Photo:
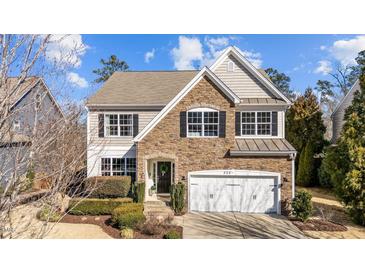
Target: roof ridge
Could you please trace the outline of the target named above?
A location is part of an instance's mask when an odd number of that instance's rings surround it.
[[[130,71],[117,71],[113,73],[123,73],[140,72],[197,72],[201,70],[132,70]]]

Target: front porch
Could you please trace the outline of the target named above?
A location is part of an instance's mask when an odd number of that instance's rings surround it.
[[[146,187],[145,200],[148,201],[162,201],[169,204],[170,198],[170,188],[171,184],[175,183],[175,160],[170,158],[162,157],[158,157],[145,160],[145,165],[146,169],[145,176]]]

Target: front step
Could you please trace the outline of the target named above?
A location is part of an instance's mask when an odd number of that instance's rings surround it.
[[[160,201],[148,201],[144,203],[144,216],[145,214],[147,220],[154,218],[158,219],[162,221],[169,219],[174,217],[174,213],[171,208],[167,206],[164,202]]]

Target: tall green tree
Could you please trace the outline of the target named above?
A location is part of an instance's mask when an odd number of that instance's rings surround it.
[[[315,185],[317,182],[317,176],[315,160],[314,144],[311,142],[307,142],[307,143],[302,152],[300,155],[298,170],[296,179],[296,183],[301,186],[306,186],[306,187]]]
[[[286,137],[290,143],[294,146],[298,153],[296,160],[296,170],[298,170],[300,165],[300,159],[305,155],[301,155],[308,143],[311,143],[311,147],[307,149],[311,151],[311,156],[306,156],[314,158],[315,155],[321,152],[325,143],[324,134],[326,129],[323,122],[322,115],[318,101],[311,88],[307,88],[304,95],[298,97],[294,102],[292,106],[288,111],[286,117]],[[315,164],[314,175],[310,175],[312,178],[317,176],[316,171],[318,165],[317,160],[313,160]],[[315,178],[313,184],[317,181]]]
[[[284,93],[284,95],[290,99],[293,99],[293,90],[290,89],[290,84],[291,80],[290,77],[285,74],[280,72],[277,70],[273,68],[268,68],[264,70],[270,78],[271,80],[278,89]]]
[[[107,81],[112,74],[117,71],[127,71],[129,68],[128,64],[124,61],[123,60],[119,60],[116,55],[111,55],[108,60],[101,59],[100,62],[102,64],[102,68],[100,68],[93,70],[93,73],[97,74],[99,77],[94,80],[97,83],[103,82]]]
[[[361,91],[356,91],[353,100],[352,105],[346,110],[345,117],[345,122],[338,145],[347,151],[349,163],[345,178],[343,182],[338,189],[338,193],[341,199],[346,206],[351,217],[358,223],[365,226],[365,136],[365,69],[360,79]]]

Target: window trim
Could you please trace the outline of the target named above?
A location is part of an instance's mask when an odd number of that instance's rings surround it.
[[[252,138],[253,137],[275,137],[274,136],[272,136],[272,112],[274,111],[266,111],[260,110],[262,111],[240,111],[240,134],[242,134],[238,137]],[[270,113],[270,134],[260,135],[257,134],[258,128],[257,117],[257,113],[262,113],[265,112]],[[255,113],[255,124],[254,122],[255,128],[255,134],[243,134],[242,119],[242,113]],[[262,124],[269,124],[267,123],[259,123]]]
[[[219,138],[219,124],[220,126],[219,110],[211,108],[205,107],[201,107],[197,108],[190,109],[187,111],[186,120],[186,137],[189,138]],[[217,132],[217,136],[205,136],[204,133],[204,124],[205,126],[204,119],[204,113],[206,113],[207,112],[217,112],[218,114]],[[202,128],[202,135],[200,136],[193,136],[189,135],[189,124],[188,119],[189,121],[188,113],[190,112],[201,112],[202,114],[202,124],[201,122]],[[208,125],[215,125],[215,123],[211,124],[212,123],[208,123]]]
[[[112,138],[133,138],[133,130],[134,126],[133,115],[136,113],[130,113],[120,112],[116,113],[114,112],[112,113],[104,113],[104,131],[105,137]],[[131,127],[131,135],[120,135],[120,125],[121,127],[120,120],[120,115],[130,115],[132,116],[131,120],[131,124],[129,124]],[[107,120],[106,116],[109,115],[117,115],[118,117],[118,122],[117,126],[118,130],[118,135],[109,135],[107,129]],[[110,124],[109,125],[110,127]]]
[[[234,70],[234,62],[230,60],[227,62],[227,72],[234,72],[235,68]],[[232,66],[232,70],[230,70],[230,64]]]
[[[114,175],[117,176],[127,176],[126,173],[128,172],[127,169],[127,159],[135,159],[136,163],[135,178],[137,175],[137,161],[136,157],[126,157],[108,156],[102,157],[104,156],[100,157],[100,176],[104,176],[102,174],[102,172],[109,172],[110,174],[109,176],[114,176],[113,173],[113,159],[125,159],[124,164],[124,169],[121,171],[125,173],[125,175]],[[102,170],[102,159],[110,159],[110,169],[109,171],[105,170]],[[120,172],[119,170],[118,172]],[[105,175],[107,176],[109,175]]]

